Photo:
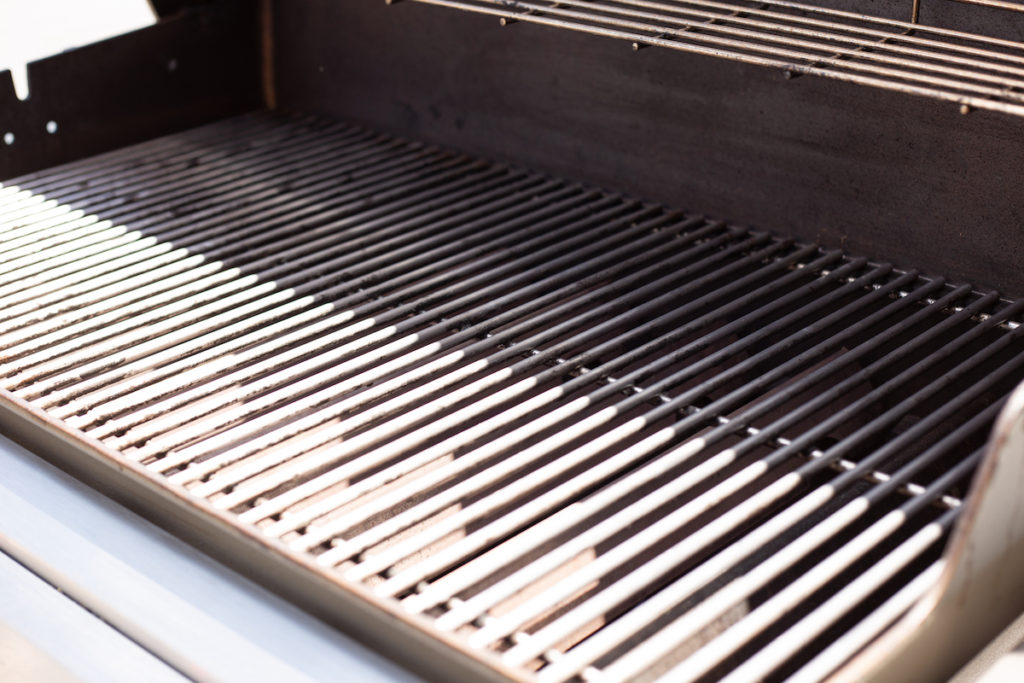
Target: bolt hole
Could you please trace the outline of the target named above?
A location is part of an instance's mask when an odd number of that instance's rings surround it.
[[[167,70],[171,73],[175,72],[178,68],[179,64],[176,58],[170,58],[167,63]]]
[[[58,125],[56,121],[51,120],[46,123],[46,129],[47,133],[51,134],[55,134],[58,129]]]
[[[13,145],[15,138],[14,134],[11,132],[6,132],[3,136],[3,142],[7,145]]]

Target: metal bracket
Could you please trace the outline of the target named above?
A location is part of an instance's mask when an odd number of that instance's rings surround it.
[[[866,680],[899,683],[910,680],[945,680],[1024,611],[1024,383],[1013,392],[994,426],[985,457],[976,474],[969,495],[946,550],[943,569],[935,586],[880,639],[843,670],[837,680]]]
[[[28,64],[30,95],[24,102],[17,98],[9,71],[0,71],[0,180],[5,179],[201,124],[257,107],[261,105],[259,43],[255,10],[246,4],[232,2],[179,13],[152,26]]]

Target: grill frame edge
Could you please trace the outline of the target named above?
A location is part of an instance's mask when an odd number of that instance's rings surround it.
[[[235,571],[298,606],[324,622],[339,629],[416,674],[435,681],[468,680],[495,683],[526,683],[530,681],[483,652],[463,648],[455,638],[444,638],[418,624],[416,618],[362,590],[331,579],[327,570],[276,547],[280,544],[230,520],[229,516],[205,501],[159,483],[159,476],[76,430],[72,430],[8,392],[0,388],[0,432],[44,459]],[[88,606],[88,596],[71,596]]]

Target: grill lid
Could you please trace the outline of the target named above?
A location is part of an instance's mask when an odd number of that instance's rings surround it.
[[[200,509],[221,510],[237,529],[265,540],[301,569],[320,572],[344,590],[373,600],[508,676],[542,681],[824,677],[880,635],[936,582],[943,547],[994,418],[1024,371],[1018,302],[871,262],[525,171],[469,158],[332,121],[256,113],[12,181],[0,190],[0,373],[7,401],[46,413],[83,445],[100,443]]]

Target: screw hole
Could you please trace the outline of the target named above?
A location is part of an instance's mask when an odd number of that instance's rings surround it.
[[[51,134],[55,134],[58,129],[58,125],[56,121],[51,120],[46,123],[46,129],[47,133]]]
[[[7,145],[13,145],[15,138],[14,134],[11,132],[6,132],[3,136],[3,142]]]
[[[178,62],[176,58],[170,58],[167,63],[167,71],[173,73],[178,69]]]

